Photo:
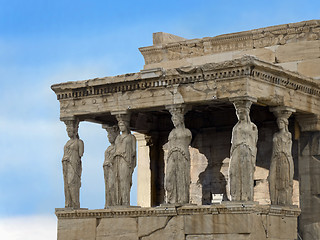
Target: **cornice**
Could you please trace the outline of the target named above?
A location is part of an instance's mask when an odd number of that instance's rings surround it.
[[[118,207],[106,209],[90,210],[76,210],[60,209],[55,212],[58,219],[89,218],[108,218],[135,217],[158,216],[168,216],[204,214],[246,214],[257,213],[269,215],[285,216],[290,217],[295,217],[299,216],[300,212],[299,208],[295,206],[278,206],[240,203],[233,203],[231,202],[226,204],[222,203],[222,204],[203,206],[164,206],[149,208],[131,208],[133,207],[124,208]]]
[[[178,85],[189,84],[211,81],[230,81],[244,77],[248,77],[258,81],[268,82],[268,83],[316,96],[320,98],[320,87],[318,83],[311,78],[303,76],[297,73],[288,71],[279,66],[274,65],[270,63],[262,61],[252,56],[245,56],[241,58],[219,63],[208,63],[203,65],[186,67],[163,70],[155,69],[154,75],[150,69],[146,74],[142,71],[138,73],[134,73],[129,75],[122,75],[113,77],[99,78],[83,81],[65,83],[53,85],[52,88],[57,95],[57,100],[80,99],[95,96],[102,96],[120,92],[124,93],[128,91],[142,90],[150,88],[161,88],[170,87]]]

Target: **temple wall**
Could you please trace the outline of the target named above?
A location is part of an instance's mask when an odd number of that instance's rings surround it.
[[[290,208],[288,207],[276,208],[243,203],[245,204],[226,204],[207,206],[185,206],[177,208],[170,206],[165,206],[154,208],[119,208],[100,210],[75,210],[55,211],[58,218],[58,240],[82,239],[83,240],[118,240],[122,239],[131,240],[160,240],[164,239],[179,240],[207,240],[211,239],[226,240],[234,239],[239,240],[279,240],[281,239],[292,240],[296,239],[297,217],[300,211],[296,208]]]
[[[301,230],[303,239],[314,240],[319,239],[320,233],[320,166],[320,162],[319,158],[320,152],[320,136],[319,132],[306,132],[301,135],[299,158],[299,165],[301,192],[300,194],[301,198],[301,210],[302,210],[299,223]]]

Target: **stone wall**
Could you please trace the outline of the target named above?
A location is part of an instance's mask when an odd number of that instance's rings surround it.
[[[320,159],[320,136],[319,132],[306,132],[301,135],[300,145],[299,166],[301,191],[300,195],[301,199],[301,209],[302,213],[299,222],[303,238],[309,240],[315,240],[319,239],[320,235]]]
[[[292,240],[296,239],[298,208],[291,208],[287,207],[279,208],[246,203],[234,204],[228,204],[196,207],[198,206],[187,206],[179,207],[165,206],[154,208],[117,208],[101,210],[73,210],[55,211],[58,218],[58,240],[69,240],[73,239],[92,240],[118,240],[122,239],[131,240],[160,240],[164,239],[177,240],[207,240],[211,239],[226,240],[279,240],[281,239]]]
[[[179,38],[170,37],[170,41],[167,33],[155,33],[153,37],[158,39],[157,44],[149,47],[139,48],[145,59],[145,69],[158,68],[169,68],[185,66],[199,65],[211,62],[218,62],[235,59],[247,55],[252,55],[262,60],[281,66],[286,69],[292,71],[296,71],[306,76],[312,77],[320,79],[320,68],[316,66],[320,64],[320,20],[313,20],[303,22],[274,26],[242,32],[221,35],[214,37],[208,37],[200,39],[183,40]],[[167,36],[161,38],[162,34]]]

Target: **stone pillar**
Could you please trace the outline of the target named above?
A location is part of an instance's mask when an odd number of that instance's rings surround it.
[[[79,139],[78,132],[79,121],[75,117],[70,119],[62,119],[66,125],[67,134],[70,138],[64,147],[64,154],[62,159],[63,173],[64,182],[65,204],[65,208],[69,208],[78,209],[80,208],[80,201],[79,199],[81,183],[82,165],[81,158],[84,152],[84,145],[83,140]]]
[[[229,199],[232,201],[254,201],[254,175],[256,160],[257,148],[256,148],[258,137],[258,130],[255,124],[251,122],[249,114],[252,102],[257,102],[255,98],[246,96],[242,97],[236,97],[229,100],[234,103],[238,120],[232,131],[231,147],[230,154],[229,176],[228,181]]]
[[[117,185],[114,180],[117,178],[117,165],[115,161],[115,156],[116,152],[115,141],[118,136],[119,136],[120,132],[117,124],[112,126],[103,123],[102,128],[106,129],[106,130],[108,134],[108,138],[110,145],[105,152],[105,156],[103,165],[105,184],[105,207],[117,205],[117,199],[119,198],[118,193],[115,188]]]
[[[320,117],[312,115],[302,115],[297,118],[302,132],[299,141],[299,168],[300,190],[300,199],[301,213],[299,221],[299,228],[302,239],[312,240],[316,240],[320,239]]]
[[[116,194],[115,205],[130,206],[130,192],[132,184],[132,176],[134,169],[136,165],[136,138],[131,134],[130,127],[130,114],[127,112],[112,112],[111,114],[116,116],[118,122],[118,126],[121,133],[116,137],[115,142],[115,152],[113,155],[113,164],[115,165],[113,169],[114,174],[114,178],[113,187]]]
[[[152,201],[151,202],[152,192],[151,186],[152,182],[151,180],[150,157],[150,149],[149,145],[150,137],[144,134],[138,133],[136,132],[132,134],[136,137],[137,143],[138,172],[137,195],[137,205],[143,207],[151,207]]]
[[[191,181],[190,176],[190,159],[189,146],[191,142],[192,136],[191,131],[185,127],[184,121],[185,107],[181,105],[173,105],[168,108],[172,116],[171,119],[175,128],[170,132],[168,139],[168,143],[164,144],[164,150],[167,150],[165,165],[165,187],[166,197],[165,202],[169,204],[184,204],[189,203],[190,199],[190,185]]]
[[[277,118],[277,123],[279,128],[279,132],[276,132],[273,136],[273,149],[272,153],[270,169],[269,174],[269,188],[271,204],[276,205],[292,205],[293,187],[294,165],[292,155],[292,136],[288,129],[289,124],[288,119],[295,110],[291,108],[282,106],[270,108],[270,111],[274,113]]]

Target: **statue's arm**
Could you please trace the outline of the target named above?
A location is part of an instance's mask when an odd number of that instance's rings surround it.
[[[62,163],[64,163],[64,162],[68,161],[68,156],[66,156],[66,146],[64,146],[64,154],[62,159]]]
[[[80,138],[79,141],[79,156],[82,157],[84,153],[84,144],[82,140]]]
[[[132,135],[132,153],[131,157],[132,155],[133,169],[136,165],[136,140],[135,136]]]

